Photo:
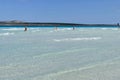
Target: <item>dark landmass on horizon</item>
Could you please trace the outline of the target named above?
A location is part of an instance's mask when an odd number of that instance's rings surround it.
[[[72,26],[77,27],[84,26],[89,27],[93,26],[94,27],[103,27],[101,26],[109,27],[116,26],[114,27],[119,27],[120,26],[119,23],[115,24],[84,24],[70,23],[58,23],[54,22],[56,23],[48,22],[25,22],[14,20],[12,21],[0,21],[0,26],[2,27],[6,26],[4,27],[9,27],[14,26],[12,27],[16,26],[27,27],[33,26],[31,27],[48,27],[46,26],[53,27],[74,27]]]

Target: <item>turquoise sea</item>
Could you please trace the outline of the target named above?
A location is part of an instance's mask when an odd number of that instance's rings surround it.
[[[24,32],[24,28],[14,28],[16,27],[6,28],[2,27],[1,29],[0,27],[0,80],[119,80],[120,78],[120,29],[116,28],[85,28],[77,28],[73,31],[72,28],[65,28],[63,27],[56,30],[53,28],[32,28],[32,27],[27,30],[29,31]]]

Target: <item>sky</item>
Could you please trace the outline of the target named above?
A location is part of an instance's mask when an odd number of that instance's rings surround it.
[[[59,22],[76,23],[111,23],[120,23],[120,0],[0,0],[0,21],[4,21],[17,20],[31,22]]]

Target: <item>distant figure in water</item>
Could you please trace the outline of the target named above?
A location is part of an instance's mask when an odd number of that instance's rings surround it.
[[[56,25],[55,30],[57,30],[58,29]]]
[[[120,26],[118,22],[117,25],[118,26]]]
[[[27,31],[27,27],[25,27],[24,31]]]
[[[73,30],[75,30],[75,27],[73,27]]]

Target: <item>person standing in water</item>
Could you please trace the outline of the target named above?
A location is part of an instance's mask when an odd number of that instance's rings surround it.
[[[75,27],[73,27],[73,30],[75,30]]]
[[[27,27],[25,27],[24,31],[27,31]]]
[[[55,29],[57,32],[58,29],[56,25]]]

